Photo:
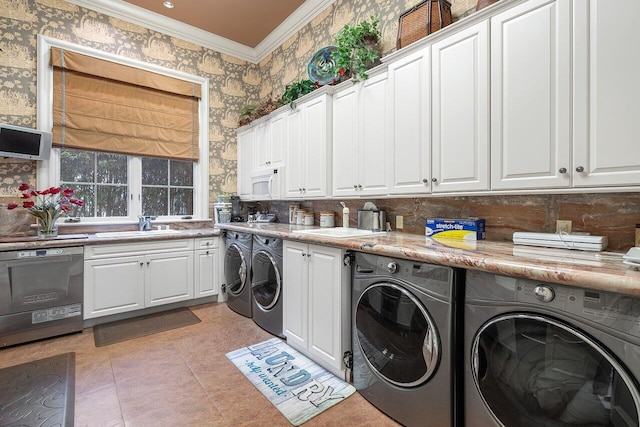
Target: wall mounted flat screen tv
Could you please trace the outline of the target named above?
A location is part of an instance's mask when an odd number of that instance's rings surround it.
[[[35,160],[49,160],[52,141],[52,133],[28,128],[0,123],[0,157],[11,157]]]

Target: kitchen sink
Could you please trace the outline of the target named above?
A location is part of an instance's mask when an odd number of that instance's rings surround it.
[[[118,237],[124,237],[147,236],[165,234],[172,234],[179,233],[181,230],[166,229],[161,230],[157,230],[141,231],[133,230],[135,231],[124,231],[104,232],[96,233],[95,236],[99,238]]]
[[[344,238],[367,237],[379,236],[388,234],[384,231],[375,232],[370,230],[366,230],[354,228],[348,228],[336,227],[334,228],[326,228],[302,230],[296,230],[292,233],[329,237],[334,238]]]

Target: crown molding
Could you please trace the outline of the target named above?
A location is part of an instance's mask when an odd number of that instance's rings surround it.
[[[306,0],[301,6],[270,34],[255,48],[247,46],[167,17],[120,0],[67,0],[69,3],[148,28],[198,45],[207,48],[242,59],[255,64],[259,62],[335,1],[336,0]]]

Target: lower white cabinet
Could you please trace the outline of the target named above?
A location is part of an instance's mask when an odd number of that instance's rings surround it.
[[[86,246],[85,251],[84,280],[84,318],[88,319],[131,311],[198,298],[217,295],[220,281],[220,256],[217,236],[208,238],[167,240],[144,243],[121,244]]]
[[[284,302],[283,320],[284,332],[288,344],[300,351],[325,368],[340,377],[344,372],[343,354],[351,349],[351,326],[350,269],[343,264],[344,250],[322,246],[291,241],[285,241],[283,245],[283,276],[285,280],[283,284]]]

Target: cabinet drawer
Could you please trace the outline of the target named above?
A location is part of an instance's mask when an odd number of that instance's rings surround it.
[[[168,240],[149,242],[123,243],[116,244],[94,245],[85,247],[84,260],[93,259],[98,259],[116,256],[138,255],[142,253],[158,253],[190,250],[194,250],[194,239],[181,239],[177,240]]]
[[[195,241],[195,249],[203,249],[218,248],[219,242],[218,244],[219,238],[217,237],[208,237],[204,238],[196,238]]]

